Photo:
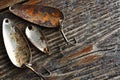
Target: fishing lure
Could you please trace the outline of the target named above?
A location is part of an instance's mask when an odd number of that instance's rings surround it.
[[[3,33],[3,37],[6,50],[9,57],[12,63],[17,67],[22,68],[24,65],[31,70],[40,77],[44,79],[44,76],[43,78],[42,74],[39,73],[34,70],[31,66],[32,55],[31,52],[30,48],[25,38],[22,33],[16,26],[12,20],[8,18],[5,18],[3,21],[3,26],[2,24],[3,28],[2,29]]]
[[[35,47],[36,47],[41,51],[45,53],[51,54],[50,53],[46,39],[40,28],[36,26],[34,26],[30,25],[32,26],[27,26],[25,32],[25,33],[27,37]]]
[[[51,7],[47,6],[35,5],[31,4],[33,5],[15,5],[10,7],[9,10],[14,14],[32,23],[37,24],[37,25],[46,27],[51,28],[59,28],[62,35],[67,44],[70,44],[68,43],[72,44],[67,38],[64,33],[63,28],[63,24],[64,16],[62,12],[58,9]]]
[[[32,23],[42,26],[51,28],[59,26],[59,21],[60,19],[64,19],[64,17],[62,13],[63,12],[59,12],[61,11],[57,9],[52,7],[47,6],[35,5],[22,5],[18,4],[20,5],[15,5],[10,7],[9,10],[16,15]]]

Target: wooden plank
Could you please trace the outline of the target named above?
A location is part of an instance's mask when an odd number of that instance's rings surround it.
[[[23,4],[28,5],[34,5],[32,4],[36,5],[34,4],[39,4],[43,1],[39,0],[30,0],[25,3]]]
[[[0,0],[0,12],[3,8],[4,9],[8,7],[17,3],[19,3],[24,1],[26,0]]]
[[[120,15],[119,11],[120,7],[120,1],[118,0],[76,0],[72,1],[64,0],[59,1],[57,0],[45,0],[41,2],[57,8],[58,8],[63,12],[65,16],[64,25],[64,31],[69,40],[74,43],[74,37],[77,39],[78,43],[76,46],[68,45],[66,47],[64,40],[61,35],[57,28],[56,29],[42,28],[42,30],[46,36],[50,48],[52,53],[51,55],[47,55],[43,53],[38,50],[31,44],[30,44],[33,54],[33,59],[32,63],[35,70],[45,75],[49,74],[47,73],[43,67],[44,67],[50,71],[52,76],[47,79],[48,80],[89,80],[87,79],[94,80],[118,80],[120,79],[119,74],[120,76],[120,47],[119,43],[120,37]],[[15,67],[10,61],[6,53],[6,51],[4,47],[2,36],[2,29],[0,26],[0,45],[1,43],[0,48],[1,49],[0,54],[0,79],[7,80],[41,80],[35,74],[27,69],[20,69]],[[0,25],[2,25],[2,22],[3,18],[7,17],[9,18],[16,19],[16,22],[23,21],[19,26],[19,27],[23,32],[24,34],[24,30],[23,26],[29,25],[31,24],[15,16],[9,12],[5,12],[0,14]]]

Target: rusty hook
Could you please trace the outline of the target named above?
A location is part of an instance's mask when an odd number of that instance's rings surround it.
[[[59,23],[60,28],[59,28],[62,35],[64,39],[68,46],[69,45],[76,45],[77,43],[76,37],[75,39],[74,37],[75,43],[71,43],[66,36],[63,30],[63,20],[61,19],[60,18]]]

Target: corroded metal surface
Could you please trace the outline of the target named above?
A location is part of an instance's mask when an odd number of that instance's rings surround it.
[[[55,8],[47,6],[35,5],[17,5],[10,7],[10,11],[16,15],[28,21],[41,26],[50,27],[50,28],[53,27],[58,27],[59,25],[59,20],[64,18],[63,13],[59,10]]]
[[[46,0],[42,1],[49,5],[50,6],[56,7],[60,9],[64,14],[65,12],[64,31],[65,33],[68,37],[71,42],[73,42],[73,37],[75,37],[78,42],[78,45],[74,46],[66,46],[61,35],[60,34],[57,29],[54,29],[42,28],[42,30],[46,37],[51,51],[53,55],[46,55],[39,51],[33,46],[31,44],[31,48],[33,53],[33,66],[38,72],[42,72],[42,74],[47,75],[47,73],[43,67],[44,67],[52,73],[50,74],[57,74],[57,76],[50,77],[48,80],[89,80],[87,79],[94,80],[120,80],[120,76],[119,78],[120,72],[120,44],[119,46],[120,32],[119,28],[120,26],[120,15],[119,11],[120,7],[120,1],[118,0],[69,0],[71,1],[65,0],[60,0],[62,1],[56,0]],[[0,52],[0,78],[4,80],[40,80],[37,76],[27,69],[22,70],[15,67],[12,64],[9,60],[4,47],[2,39],[2,34],[1,32],[0,41],[1,45],[0,46],[1,51]],[[1,14],[0,17],[0,22],[2,22],[3,17],[7,17],[8,16],[15,19],[17,18],[14,15],[6,13],[7,14]],[[20,20],[17,21],[21,21],[21,18]],[[25,21],[24,22],[26,25]]]

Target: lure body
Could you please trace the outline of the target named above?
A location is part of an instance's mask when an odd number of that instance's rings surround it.
[[[57,9],[52,7],[47,6],[35,5],[13,5],[15,6],[11,6],[9,9],[12,13],[30,22],[38,25],[47,27],[51,28],[54,27],[58,27],[59,25],[59,20],[63,19],[64,17],[62,13],[63,12],[59,12],[61,11]]]
[[[31,67],[31,65],[32,55],[28,44],[26,40],[26,39],[22,33],[16,26],[15,22],[13,20],[6,18],[3,20],[3,26],[2,24],[3,28],[3,36],[4,42],[7,52],[8,55],[12,63],[16,66],[20,68],[22,68],[24,66],[28,68],[32,71],[38,76],[44,80],[45,80],[44,76],[42,74],[35,71],[34,68]]]
[[[25,33],[27,37],[35,47],[36,47],[41,51],[45,53],[51,54],[50,53],[48,47],[48,45],[45,37],[40,28],[36,26],[27,26],[25,32]]]
[[[39,25],[40,27],[42,26],[50,28],[59,28],[62,35],[66,43],[72,45],[70,44],[75,45],[76,45],[76,40],[74,37],[75,43],[71,43],[67,38],[64,33],[63,28],[63,24],[64,16],[63,14],[59,9],[47,6],[43,6],[35,4],[30,4],[32,5],[15,5],[10,7],[9,10],[14,14],[22,18],[23,19],[24,19],[32,23]]]
[[[22,65],[29,62],[30,58],[30,51],[28,46],[25,40],[25,39],[18,28],[13,25],[15,24],[11,19],[5,18],[3,21],[3,36],[4,42],[7,52],[8,55],[13,64],[18,67],[22,67]]]
[[[63,14],[59,9],[47,6],[43,6],[35,4],[30,4],[32,5],[15,5],[10,7],[9,10],[14,14],[22,18],[23,19],[24,19],[32,23],[39,25],[40,27],[45,26],[43,27],[54,28],[59,28],[62,35],[66,43],[72,45],[76,45],[77,42],[75,38],[74,37],[75,43],[71,43],[67,38],[64,33],[63,28],[63,24],[64,16]]]

